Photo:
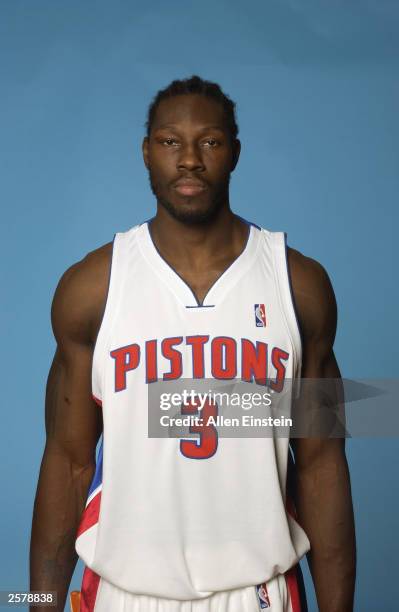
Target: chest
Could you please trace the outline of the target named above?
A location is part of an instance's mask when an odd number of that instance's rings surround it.
[[[203,378],[232,379],[238,377],[249,381],[254,377],[260,380],[271,377],[291,376],[292,370],[293,352],[273,278],[268,278],[264,271],[255,267],[250,273],[241,277],[236,284],[204,305],[181,303],[171,288],[154,277],[149,270],[140,277],[140,281],[126,284],[109,341],[111,367],[115,369],[119,387],[124,388],[132,375],[148,383],[162,379]],[[134,290],[135,285],[140,287],[140,293]]]

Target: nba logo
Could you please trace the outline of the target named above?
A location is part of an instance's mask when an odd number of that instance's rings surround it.
[[[270,608],[270,601],[267,590],[266,583],[262,583],[262,584],[256,586],[257,595],[258,595],[259,604],[261,609]]]
[[[257,327],[266,327],[266,320],[265,305],[263,304],[256,304],[254,305],[255,317],[255,322]]]

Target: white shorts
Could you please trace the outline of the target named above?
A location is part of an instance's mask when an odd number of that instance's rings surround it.
[[[120,589],[102,578],[86,567],[84,572],[81,591],[81,603],[80,612],[263,612],[307,612],[306,600],[301,569],[299,563],[284,574],[280,574],[262,585],[244,587],[232,590],[216,592],[207,598],[188,601],[166,599],[144,595],[137,595]]]

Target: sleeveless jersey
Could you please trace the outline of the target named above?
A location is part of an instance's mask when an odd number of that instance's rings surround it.
[[[104,429],[95,473],[76,539],[76,551],[90,570],[120,588],[133,593],[182,600],[200,599],[221,591],[262,583],[291,568],[311,548],[307,536],[287,507],[286,487],[289,450],[289,437],[219,437],[212,447],[212,439],[183,440],[176,437],[148,437],[148,386],[161,379],[172,385],[181,379],[264,380],[259,368],[267,370],[267,379],[299,379],[301,370],[301,338],[293,302],[287,263],[286,233],[270,231],[247,222],[249,231],[245,249],[215,282],[200,305],[189,286],[161,256],[151,238],[148,221],[114,236],[108,295],[93,354],[92,389],[94,398],[102,407]]]

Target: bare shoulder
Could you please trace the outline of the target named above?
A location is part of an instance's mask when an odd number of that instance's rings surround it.
[[[52,304],[51,315],[53,329],[57,342],[62,342],[65,337],[72,341],[87,344],[93,344],[101,321],[107,296],[112,254],[113,243],[110,242],[88,253],[85,257],[68,268],[61,277],[56,288]]]
[[[320,262],[303,254],[299,251],[287,246],[287,256],[294,300],[300,324],[305,337],[314,337],[320,335],[335,335],[337,316],[337,308],[335,296],[331,281],[326,270]]]

